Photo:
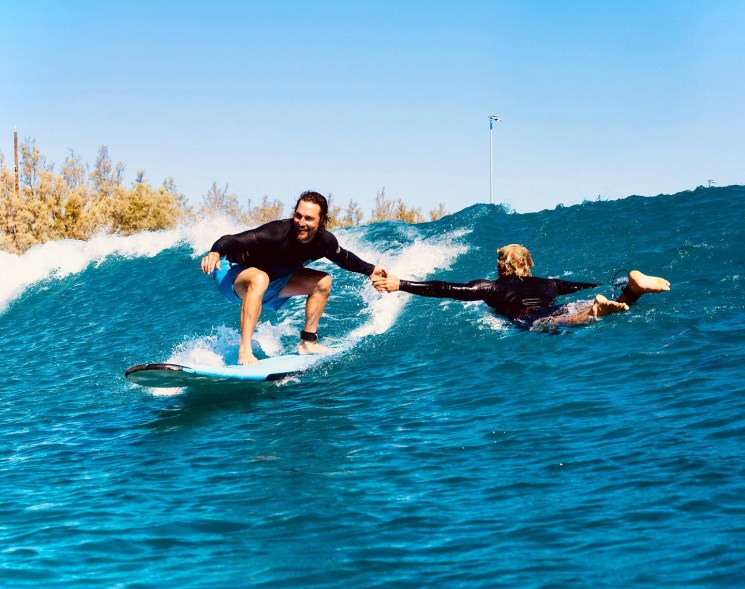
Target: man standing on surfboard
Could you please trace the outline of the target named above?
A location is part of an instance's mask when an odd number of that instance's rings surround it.
[[[324,196],[316,192],[306,191],[299,196],[292,219],[269,222],[257,228],[233,235],[225,235],[216,241],[209,252],[200,262],[203,273],[213,276],[218,289],[229,301],[241,303],[241,339],[238,354],[238,364],[252,364],[257,362],[252,350],[252,338],[263,304],[277,311],[291,296],[307,296],[305,325],[300,335],[299,354],[326,354],[329,349],[317,343],[317,328],[329,296],[331,287],[331,277],[326,273],[303,267],[307,263],[325,257],[343,269],[372,277],[382,275],[384,269],[365,262],[354,254],[340,247],[337,240],[325,227],[328,217],[328,203]]]

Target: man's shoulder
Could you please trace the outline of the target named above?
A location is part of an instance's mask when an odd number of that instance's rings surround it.
[[[259,226],[257,229],[268,228],[272,228],[289,227],[291,223],[291,219],[279,219],[270,221]]]
[[[330,247],[336,250],[338,247],[338,241],[336,237],[329,231],[325,229],[319,229],[319,230],[314,241],[321,247],[328,248]]]
[[[279,220],[273,220],[258,226],[250,231],[255,234],[272,238],[281,237],[285,236],[289,231],[291,227],[291,219],[281,219]]]

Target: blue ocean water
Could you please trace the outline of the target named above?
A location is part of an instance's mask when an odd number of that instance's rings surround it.
[[[495,248],[510,242],[524,243],[535,254],[535,275],[610,283],[615,270],[635,268],[670,279],[672,291],[643,297],[628,313],[611,316],[581,328],[547,334],[516,330],[482,305],[375,292],[365,278],[325,263],[314,264],[334,277],[334,288],[320,330],[325,342],[347,350],[298,378],[228,390],[151,390],[130,384],[123,376],[129,365],[157,361],[235,362],[239,308],[223,301],[198,268],[198,258],[220,234],[241,230],[225,218],[167,232],[49,243],[18,256],[0,253],[0,581],[2,587],[733,587],[745,584],[745,186],[583,204],[530,214],[512,214],[497,206],[476,205],[435,222],[418,225],[383,223],[334,232],[343,246],[405,278],[459,281],[495,276]],[[256,338],[264,354],[293,350],[303,321],[301,300],[262,315]],[[611,296],[611,285],[596,291]]]

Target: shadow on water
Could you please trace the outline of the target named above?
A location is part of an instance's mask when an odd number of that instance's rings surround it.
[[[194,386],[182,389],[179,393],[165,398],[172,402],[158,409],[154,420],[144,424],[144,427],[156,431],[166,431],[197,426],[214,419],[217,414],[228,413],[254,412],[259,404],[266,400],[273,400],[288,394],[292,389],[286,386],[287,380],[278,382],[236,383],[224,383],[219,386],[211,385]]]

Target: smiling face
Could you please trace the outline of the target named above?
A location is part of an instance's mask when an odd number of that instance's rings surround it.
[[[316,235],[321,223],[321,207],[316,203],[300,200],[293,215],[293,222],[298,240],[302,243],[307,243],[313,240]]]

